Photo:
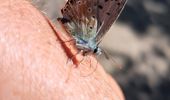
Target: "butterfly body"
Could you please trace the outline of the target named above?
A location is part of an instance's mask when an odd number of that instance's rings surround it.
[[[95,39],[92,39],[87,41],[81,38],[76,38],[78,37],[75,38],[76,42],[76,46],[79,50],[83,50],[83,54],[92,53],[99,55],[101,54],[101,50],[96,44]]]
[[[64,27],[67,32],[68,33],[72,35],[75,41],[76,46],[79,50],[83,51],[83,54],[93,53],[97,55],[100,55],[102,51],[101,50],[98,46],[101,41],[102,38],[111,26],[115,21],[119,15],[126,2],[126,0],[68,0],[68,1],[65,6],[61,11],[63,16],[63,18],[59,18],[59,21],[61,21]]]

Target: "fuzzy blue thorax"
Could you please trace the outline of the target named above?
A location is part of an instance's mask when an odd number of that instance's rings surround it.
[[[100,55],[101,54],[101,50],[96,43],[95,39],[91,39],[87,41],[81,38],[77,37],[75,37],[76,43],[76,47],[81,50],[83,50],[84,53],[95,53],[96,55]]]

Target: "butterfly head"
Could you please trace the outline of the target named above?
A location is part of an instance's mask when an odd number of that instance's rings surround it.
[[[97,55],[101,55],[102,51],[97,45],[96,47],[93,51],[93,53]]]

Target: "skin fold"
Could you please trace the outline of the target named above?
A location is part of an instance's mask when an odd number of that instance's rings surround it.
[[[67,40],[70,38],[65,32],[62,28],[54,28],[53,24],[45,17],[42,13],[32,6],[30,2],[23,0],[1,0],[0,7],[0,58],[0,100],[105,100],[124,100],[124,97],[119,87],[115,81],[107,74],[93,56],[85,57],[88,58],[82,61],[84,62],[76,67],[73,67],[75,62],[71,63],[70,60],[67,64],[68,57],[70,57],[76,53],[77,49],[73,46],[68,43],[61,42]],[[94,70],[95,66],[98,68],[91,74],[85,77],[82,75],[86,75]],[[77,62],[81,60],[82,56],[81,55],[78,57],[76,57]],[[69,79],[66,81],[67,77]]]

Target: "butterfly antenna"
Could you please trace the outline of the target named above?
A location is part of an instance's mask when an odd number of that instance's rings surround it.
[[[104,22],[102,22],[102,24],[98,30],[96,36],[98,35],[104,24]]]
[[[118,63],[113,57],[110,57],[110,55],[107,51],[106,53],[106,50],[102,49],[102,53],[103,53],[106,59],[110,60],[111,58],[111,60],[115,65],[116,63],[116,67],[119,67],[117,68],[122,69],[122,66],[119,64]]]
[[[96,38],[99,33],[104,24],[104,21],[98,30],[96,34]],[[97,45],[99,45],[101,43],[102,39],[101,37],[100,40],[99,39]]]

